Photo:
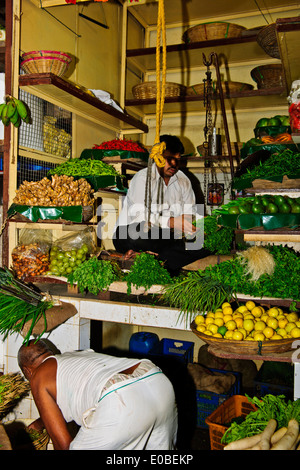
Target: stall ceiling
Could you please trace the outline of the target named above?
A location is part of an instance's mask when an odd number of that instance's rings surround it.
[[[291,7],[299,8],[299,1],[291,0],[214,0],[210,2],[206,0],[165,0],[164,3],[167,14],[166,23],[175,23],[179,22],[187,24],[198,20],[222,16],[228,16],[259,12],[263,12],[266,16],[266,21],[272,24],[272,17],[268,15],[268,11],[273,9]],[[143,0],[138,4],[129,4],[129,11],[140,19],[148,26],[154,26],[157,22],[157,10],[158,2],[151,0]]]

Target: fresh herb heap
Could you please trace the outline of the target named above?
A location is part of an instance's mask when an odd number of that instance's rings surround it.
[[[222,303],[231,299],[233,293],[231,288],[225,285],[221,281],[213,279],[208,275],[202,271],[189,272],[185,277],[178,278],[173,284],[166,286],[165,291],[162,296],[162,300],[168,305],[180,309],[179,319],[181,316],[185,317],[187,325],[191,322],[197,312],[215,311]]]
[[[237,178],[238,177],[234,178],[234,181],[248,179],[254,180],[257,179],[267,179],[276,176],[280,175],[293,176],[300,173],[300,153],[293,152],[289,149],[286,149],[281,152],[273,153],[266,161],[262,162],[257,165],[251,168],[247,168],[247,171]]]
[[[157,260],[154,255],[148,253],[142,252],[143,253],[137,254],[134,262],[130,270],[125,279],[127,283],[127,293],[130,294],[132,285],[136,287],[136,288],[143,287],[147,290],[154,285],[166,285],[172,282],[172,278],[167,270],[164,268],[163,263]]]
[[[25,322],[32,321],[31,326],[23,342],[27,343],[34,327],[38,320],[43,316],[45,324],[45,332],[47,324],[45,312],[48,308],[52,307],[52,302],[43,299],[44,295],[40,291],[17,279],[11,271],[5,267],[0,269],[0,332],[6,340],[8,335],[17,332],[21,332],[24,326]]]
[[[213,212],[212,214],[196,222],[195,224],[198,229],[204,230],[204,247],[214,253],[219,255],[223,254],[224,255],[230,253],[233,239],[234,235],[234,229],[227,227],[218,225],[217,220],[218,214]]]
[[[89,159],[84,159],[74,158],[76,159],[71,159],[64,163],[55,167],[48,172],[49,177],[50,176],[55,174],[60,175],[64,175],[76,177],[101,176],[106,175],[121,176],[113,166],[99,160]]]
[[[275,396],[271,394],[268,394],[260,399],[256,397],[251,398],[246,395],[248,401],[257,407],[257,411],[251,411],[241,423],[232,422],[222,437],[221,442],[227,444],[231,442],[255,435],[259,434],[264,430],[270,419],[275,419],[277,423],[277,429],[288,426],[289,420],[294,419],[300,423],[300,400],[291,401],[290,399],[287,402],[284,395]]]
[[[117,264],[108,260],[103,260],[93,257],[78,266],[68,277],[68,281],[72,287],[73,283],[77,283],[80,292],[83,293],[87,290],[91,293],[95,295],[108,289],[111,283],[121,279],[122,275],[121,270]]]

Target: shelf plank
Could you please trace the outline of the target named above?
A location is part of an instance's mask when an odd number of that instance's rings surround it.
[[[19,85],[21,89],[32,94],[55,104],[59,102],[61,107],[85,118],[117,132],[122,131],[131,131],[135,130],[148,133],[148,126],[139,120],[126,113],[123,113],[113,107],[86,93],[82,90],[64,79],[51,73],[41,73],[39,74],[25,74],[19,76]]]
[[[233,92],[229,94],[224,93],[225,107],[231,109],[233,105],[239,109],[250,109],[264,107],[273,107],[286,105],[286,92],[284,87],[279,86],[272,88],[250,90],[241,92]],[[203,102],[203,95],[197,95],[193,96],[165,97],[164,113],[189,112],[197,112],[205,110]],[[156,106],[156,100],[154,99],[145,99],[141,100],[137,99],[128,99],[124,102],[126,107],[135,107],[145,114],[155,114]],[[213,99],[217,101],[218,95],[214,95]]]

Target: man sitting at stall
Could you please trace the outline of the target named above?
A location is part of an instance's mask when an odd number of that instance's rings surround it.
[[[212,255],[210,251],[204,248],[198,242],[195,250],[195,244],[186,241],[186,236],[195,236],[196,230],[192,222],[196,216],[195,195],[190,180],[179,168],[181,155],[185,152],[183,145],[178,137],[170,135],[161,135],[160,142],[165,144],[162,155],[164,162],[163,167],[154,162],[153,165],[150,157],[148,167],[137,172],[132,179],[118,220],[114,231],[113,242],[117,251],[126,255],[123,259],[128,259],[140,251],[147,251],[157,254],[159,260],[164,261],[166,267],[172,275],[177,275],[182,267],[202,258]]]
[[[41,417],[30,425],[34,429],[39,430],[46,428],[56,450],[172,450],[176,442],[177,430],[177,408],[172,384],[159,368],[147,359],[120,358],[106,355],[89,350],[55,354],[44,340],[32,340],[27,344],[20,347],[18,355],[19,366],[30,383],[32,394]],[[81,427],[73,440],[66,424],[72,421],[76,422]]]

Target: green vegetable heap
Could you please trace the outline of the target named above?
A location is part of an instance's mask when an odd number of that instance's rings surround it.
[[[202,228],[204,231],[204,248],[205,248],[216,254],[221,254],[225,255],[230,253],[233,239],[234,235],[234,230],[231,228],[218,225],[217,220],[217,213],[213,212],[212,214],[196,222],[195,224],[197,228]]]
[[[68,282],[72,285],[77,283],[80,292],[83,293],[87,289],[91,293],[95,295],[108,289],[111,283],[117,281],[122,277],[122,273],[118,265],[108,260],[101,260],[93,257],[76,267],[74,271],[68,276]]]
[[[100,176],[106,175],[119,176],[119,174],[113,166],[99,160],[89,159],[84,159],[74,158],[76,159],[71,159],[66,162],[62,164],[57,166],[53,169],[48,172],[48,175],[53,175],[55,174],[60,175],[64,175],[77,177]]]
[[[147,253],[139,253],[136,257],[134,262],[129,272],[126,276],[126,280],[128,288],[126,293],[131,294],[131,285],[132,285],[138,288],[143,286],[146,290],[155,285],[166,285],[172,282],[172,279],[168,271],[163,267],[163,263],[157,260],[154,255]]]
[[[258,434],[264,430],[270,419],[275,419],[277,422],[277,428],[287,427],[290,420],[294,419],[300,423],[300,400],[291,401],[291,400],[286,401],[284,395],[275,396],[269,393],[260,399],[256,397],[251,398],[246,395],[248,401],[257,407],[257,411],[250,412],[241,423],[233,422],[222,437],[221,442],[227,444],[231,442]]]

